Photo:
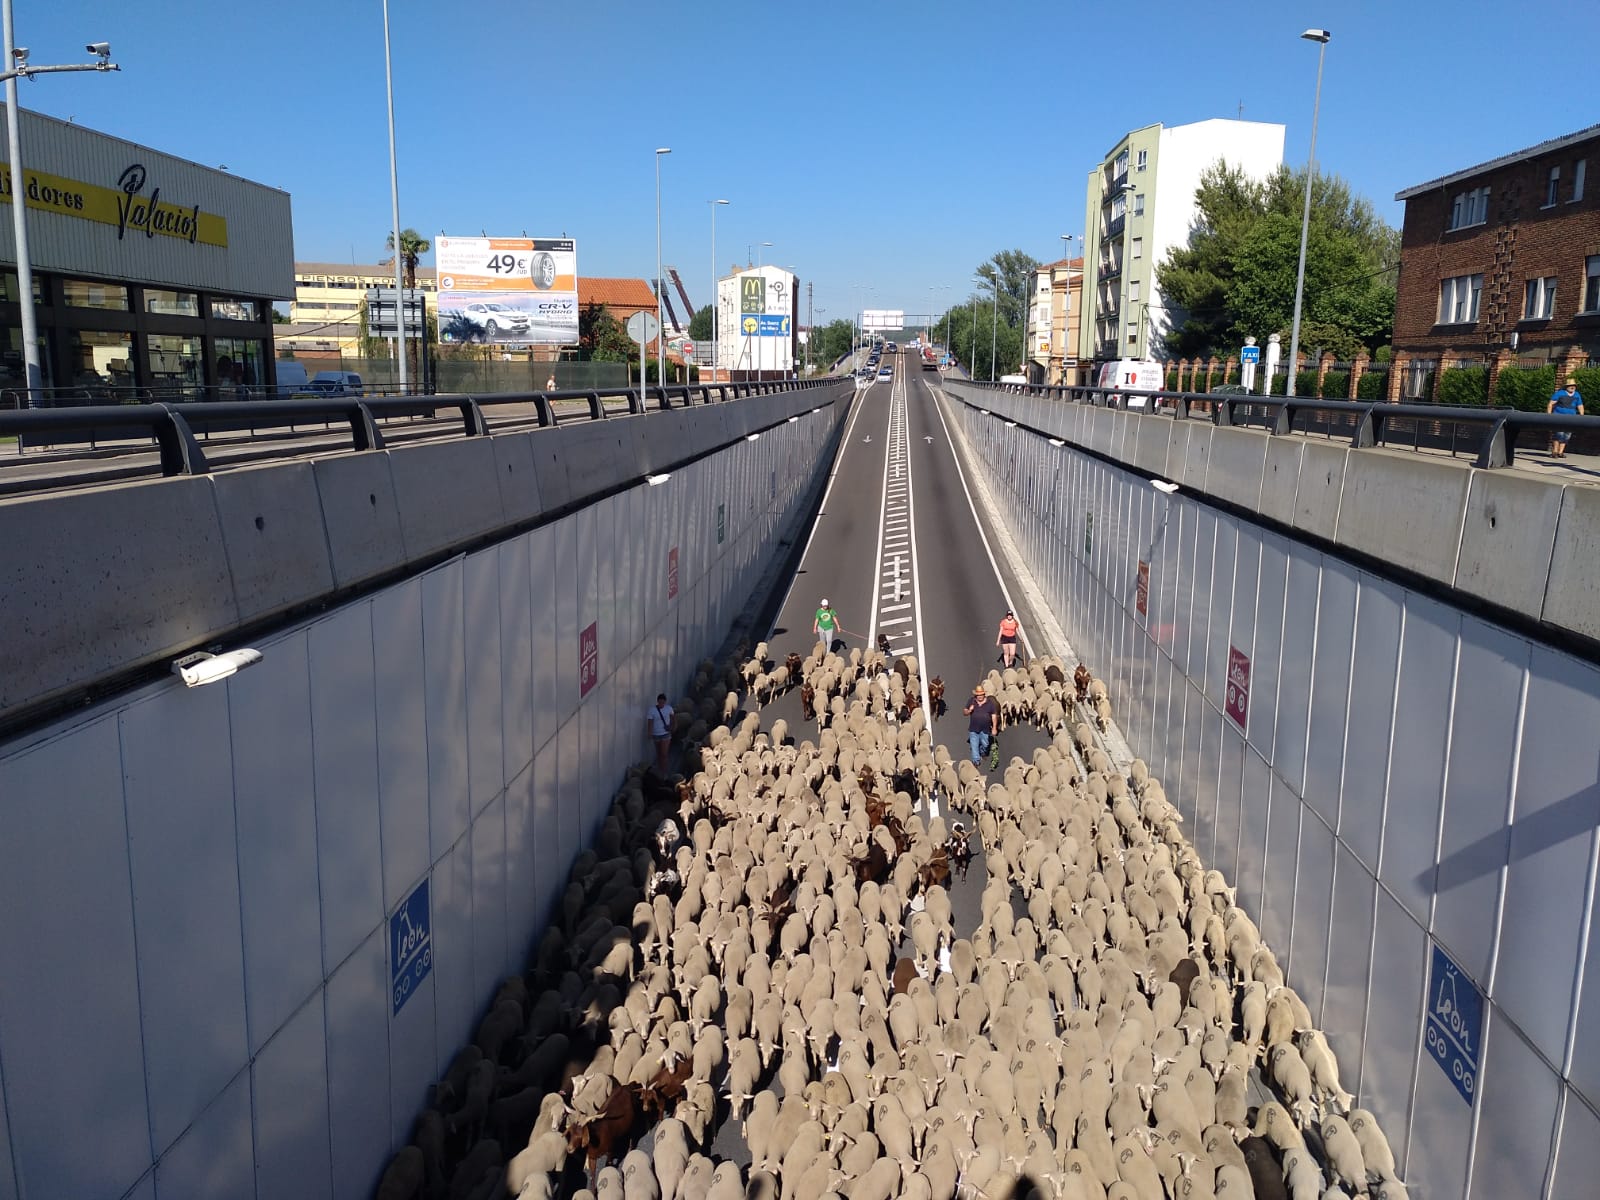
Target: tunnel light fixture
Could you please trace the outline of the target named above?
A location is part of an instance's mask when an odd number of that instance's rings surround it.
[[[1018,424],[1014,421],[1006,421],[1006,427],[1011,428],[1015,428]]]
[[[1051,446],[1058,448],[1062,448],[1065,444],[1063,440],[1056,438],[1049,438],[1048,441]]]
[[[797,415],[793,415],[787,419],[787,423],[795,423],[799,420]]]
[[[222,654],[198,652],[181,657],[173,662],[172,669],[189,688],[206,685],[231,677],[242,669],[260,662],[264,656],[254,648],[242,648]]]
[[[759,433],[752,433],[745,436],[747,437],[744,439],[748,442],[753,442],[759,439],[760,435]]]
[[[820,407],[814,407],[810,412],[814,415],[821,411]]]
[[[980,409],[980,414],[986,416],[992,415],[990,410],[984,409]]]
[[[1168,481],[1157,479],[1152,479],[1151,483],[1154,488],[1168,495],[1175,494],[1179,489],[1179,485]]]
[[[670,473],[660,473],[656,474],[647,475],[646,481],[649,486],[658,486],[667,482],[671,477]]]

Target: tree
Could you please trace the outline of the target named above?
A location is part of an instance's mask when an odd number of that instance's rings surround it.
[[[1000,320],[1009,326],[1020,327],[1023,322],[1034,285],[1039,261],[1022,250],[1000,251],[976,269],[976,273],[991,290],[998,280],[998,300]]]
[[[637,357],[638,346],[627,333],[622,323],[618,321],[605,305],[590,304],[580,309],[579,340],[581,356],[592,361],[619,362],[633,362]]]
[[[400,254],[404,272],[404,287],[413,289],[416,285],[415,274],[420,257],[431,249],[431,243],[419,235],[415,229],[409,228],[400,231]],[[395,249],[395,239],[392,231],[386,239],[386,247],[392,254]]]
[[[1167,350],[1177,357],[1231,352],[1249,334],[1264,339],[1276,331],[1287,341],[1291,331],[1306,172],[1283,167],[1263,181],[1250,180],[1241,170],[1220,161],[1205,172],[1196,196],[1197,215],[1188,246],[1173,249],[1156,273],[1171,312],[1182,317],[1166,338]],[[1312,191],[1300,345],[1349,358],[1363,349],[1374,352],[1388,341],[1392,329],[1399,234],[1380,219],[1369,201],[1355,195],[1340,177],[1319,173]]]
[[[690,340],[697,342],[705,341],[709,342],[713,336],[714,309],[710,304],[696,311],[692,316],[687,330]]]
[[[814,362],[828,366],[849,353],[853,342],[853,327],[850,321],[845,319],[837,319],[825,325],[813,328],[811,332],[811,357]]]

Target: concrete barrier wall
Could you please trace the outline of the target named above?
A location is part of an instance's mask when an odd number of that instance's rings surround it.
[[[1600,1168],[1600,928],[1595,918],[1600,802],[1600,672],[1592,665],[1351,564],[1344,557],[1214,508],[1200,488],[1246,503],[1254,490],[1278,519],[1492,589],[1503,604],[1519,600],[1507,566],[1477,561],[1498,555],[1507,518],[1537,544],[1505,549],[1538,569],[1552,500],[1512,477],[1460,470],[1442,477],[1428,464],[1300,441],[1011,397],[945,384],[995,415],[951,402],[1015,537],[1074,647],[1106,679],[1119,721],[1181,809],[1201,856],[1232,879],[1338,1054],[1344,1081],[1388,1132],[1413,1195],[1478,1198],[1592,1196]],[[1089,444],[1185,485],[1170,499],[1127,468],[1081,452]],[[1059,448],[1001,416],[1049,431],[1069,443]],[[1431,541],[1405,525],[1459,529]],[[1563,611],[1551,579],[1543,611]],[[1565,490],[1562,513],[1590,503]]]
[[[158,478],[73,492],[0,499],[0,543],[9,548],[0,567],[0,608],[10,619],[0,638],[0,723],[134,668],[161,662],[247,624],[279,615],[492,537],[501,530],[641,479],[747,434],[850,395],[848,384],[479,438],[436,441],[365,453],[339,453],[197,477]]]
[[[677,471],[661,486],[635,486],[554,521],[455,558],[254,643],[265,659],[223,683],[190,690],[171,677],[0,749],[0,1197],[364,1197],[504,975],[521,968],[578,851],[592,839],[626,763],[648,756],[643,713],[658,691],[680,692],[794,531],[827,467],[847,405],[808,393],[802,415]],[[620,467],[610,440],[628,421],[566,431],[561,455],[540,459],[545,434],[448,444],[432,471],[422,449],[331,459],[291,471],[315,504],[228,476],[134,490],[142,499],[192,490],[238,515],[265,508],[267,529],[328,530],[328,553],[303,552],[320,579],[359,578],[394,552],[441,544],[503,516],[505,474],[533,468],[564,499],[674,451],[642,442]],[[188,579],[211,579],[206,614],[232,614],[233,537],[259,530],[227,516],[190,540]],[[426,884],[431,969],[396,1012],[391,934]],[[467,524],[456,530],[418,498],[430,477]],[[743,428],[740,404],[695,412]],[[587,686],[580,650],[592,625],[595,655]],[[780,397],[750,427],[784,416]],[[679,449],[702,436],[684,421]]]

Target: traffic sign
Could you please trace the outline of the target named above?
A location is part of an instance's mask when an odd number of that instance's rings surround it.
[[[659,323],[654,314],[641,311],[630,316],[626,323],[626,330],[632,340],[641,346],[655,338],[659,330]]]
[[[1241,363],[1250,364],[1255,364],[1260,362],[1260,346],[1246,346],[1241,348],[1240,355],[1240,359]]]
[[[429,880],[425,877],[390,917],[390,959],[392,1013],[397,1015],[422,982],[431,972],[432,960]]]
[[[1470,1107],[1477,1085],[1483,1018],[1483,997],[1474,984],[1436,943],[1433,949],[1427,1000],[1425,1042],[1429,1052],[1458,1092]]]
[[[692,341],[684,340],[681,344],[680,349],[682,354],[686,359],[695,353],[695,345]]]

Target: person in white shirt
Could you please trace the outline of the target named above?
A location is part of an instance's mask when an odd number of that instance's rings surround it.
[[[674,711],[671,705],[667,703],[667,696],[663,693],[657,696],[655,704],[646,712],[646,732],[654,744],[657,768],[664,775],[668,769],[668,754],[671,741]]]

